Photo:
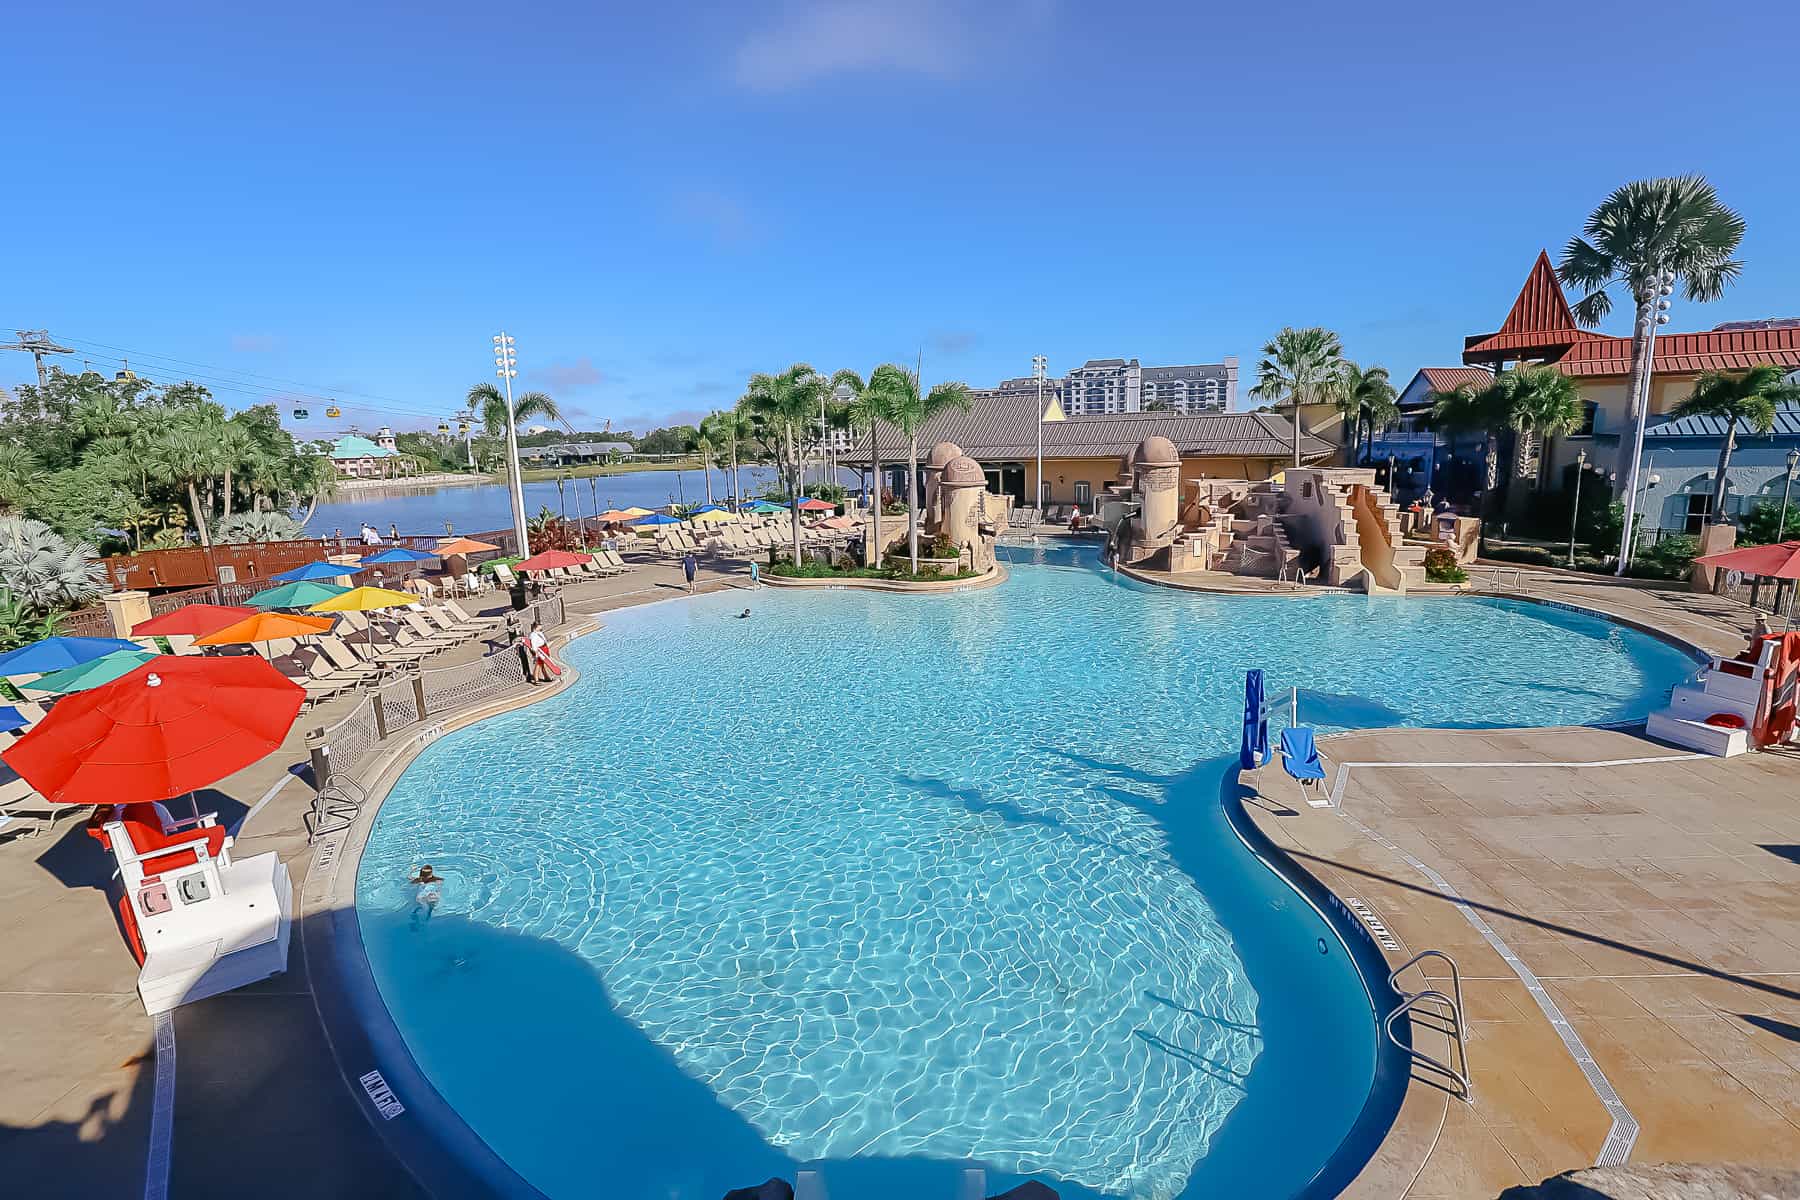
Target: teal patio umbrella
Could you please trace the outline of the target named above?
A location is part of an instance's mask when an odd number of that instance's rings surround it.
[[[288,583],[255,594],[244,603],[260,609],[285,608],[306,608],[352,590],[338,585],[309,580],[302,580]]]
[[[24,685],[26,690],[68,694],[87,690],[112,681],[134,670],[154,658],[159,657],[156,653],[135,648],[131,650],[120,650],[86,662],[46,674]]]

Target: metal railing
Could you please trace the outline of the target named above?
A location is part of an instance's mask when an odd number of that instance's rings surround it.
[[[1446,952],[1426,948],[1391,971],[1387,981],[1401,1001],[1384,1019],[1384,1030],[1391,1043],[1407,1054],[1413,1062],[1450,1080],[1453,1094],[1466,1102],[1472,1099],[1465,1040],[1460,973],[1454,960]],[[1437,1019],[1442,1025],[1420,1022],[1426,1027],[1447,1035],[1455,1049],[1456,1067],[1401,1041],[1395,1029],[1400,1017],[1409,1016],[1416,1022],[1421,1015]],[[1448,995],[1439,988],[1428,986],[1416,991],[1406,991],[1398,981],[1400,974],[1430,958],[1440,959],[1450,971],[1451,991]]]

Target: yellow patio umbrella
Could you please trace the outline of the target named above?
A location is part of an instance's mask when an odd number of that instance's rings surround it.
[[[355,588],[311,606],[309,612],[326,612],[371,611],[410,606],[418,603],[421,598],[416,595],[367,585]],[[368,644],[373,645],[373,624],[368,629]]]
[[[631,506],[624,510],[628,517],[633,518],[651,515],[654,510],[649,509],[638,506]]]
[[[737,519],[735,515],[722,509],[715,509],[693,515],[688,519],[695,524],[720,524],[733,522]]]
[[[261,643],[284,639],[312,636],[330,631],[333,625],[333,619],[270,611],[259,612],[196,640],[194,644],[210,646]]]

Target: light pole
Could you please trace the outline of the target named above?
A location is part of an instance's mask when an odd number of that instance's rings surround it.
[[[1586,469],[1587,452],[1584,447],[1578,454],[1573,500],[1568,560],[1567,566],[1572,570],[1575,566],[1576,544],[1579,514],[1580,492],[1582,479]]]
[[[1035,355],[1032,361],[1037,396],[1036,427],[1037,444],[1035,486],[1037,495],[1033,497],[1033,507],[1038,515],[1036,523],[1042,524],[1044,501],[1043,450],[1044,389],[1047,369],[1047,358],[1042,355]]]
[[[522,557],[529,557],[530,553],[521,475],[519,467],[512,387],[512,380],[517,376],[514,338],[502,331],[492,338],[498,375],[504,382],[507,411],[506,435],[505,439],[511,503],[517,551]]]
[[[1638,480],[1653,391],[1654,357],[1658,328],[1669,321],[1668,311],[1675,280],[1674,270],[1663,270],[1635,292],[1633,297],[1641,303],[1655,296],[1655,316],[1650,328],[1641,386],[1642,396],[1633,395],[1628,402],[1635,412],[1635,429],[1626,481],[1626,495],[1622,526],[1620,557],[1614,573],[1621,577],[1626,574],[1634,550]]]
[[[1789,496],[1796,476],[1796,472],[1800,467],[1800,447],[1789,451],[1786,456],[1786,472],[1776,540],[1777,544],[1785,539],[1785,521],[1789,504]]]

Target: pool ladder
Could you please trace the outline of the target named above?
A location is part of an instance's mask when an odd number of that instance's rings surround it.
[[[1388,977],[1389,985],[1401,1000],[1384,1020],[1384,1029],[1390,1041],[1406,1053],[1413,1062],[1450,1080],[1452,1094],[1465,1101],[1472,1100],[1466,1053],[1460,973],[1454,960],[1443,951],[1427,948],[1393,970]],[[1395,1029],[1401,1017],[1410,1015],[1417,1022],[1421,1016],[1427,1018],[1420,1024],[1447,1035],[1455,1050],[1455,1067],[1421,1051],[1400,1039]],[[1429,958],[1440,959],[1449,969],[1451,988],[1449,995],[1430,984],[1417,991],[1406,991],[1398,981],[1400,974]]]
[[[334,774],[314,797],[310,811],[305,817],[309,844],[317,842],[323,836],[348,828],[356,819],[369,798],[366,790],[352,779]]]

